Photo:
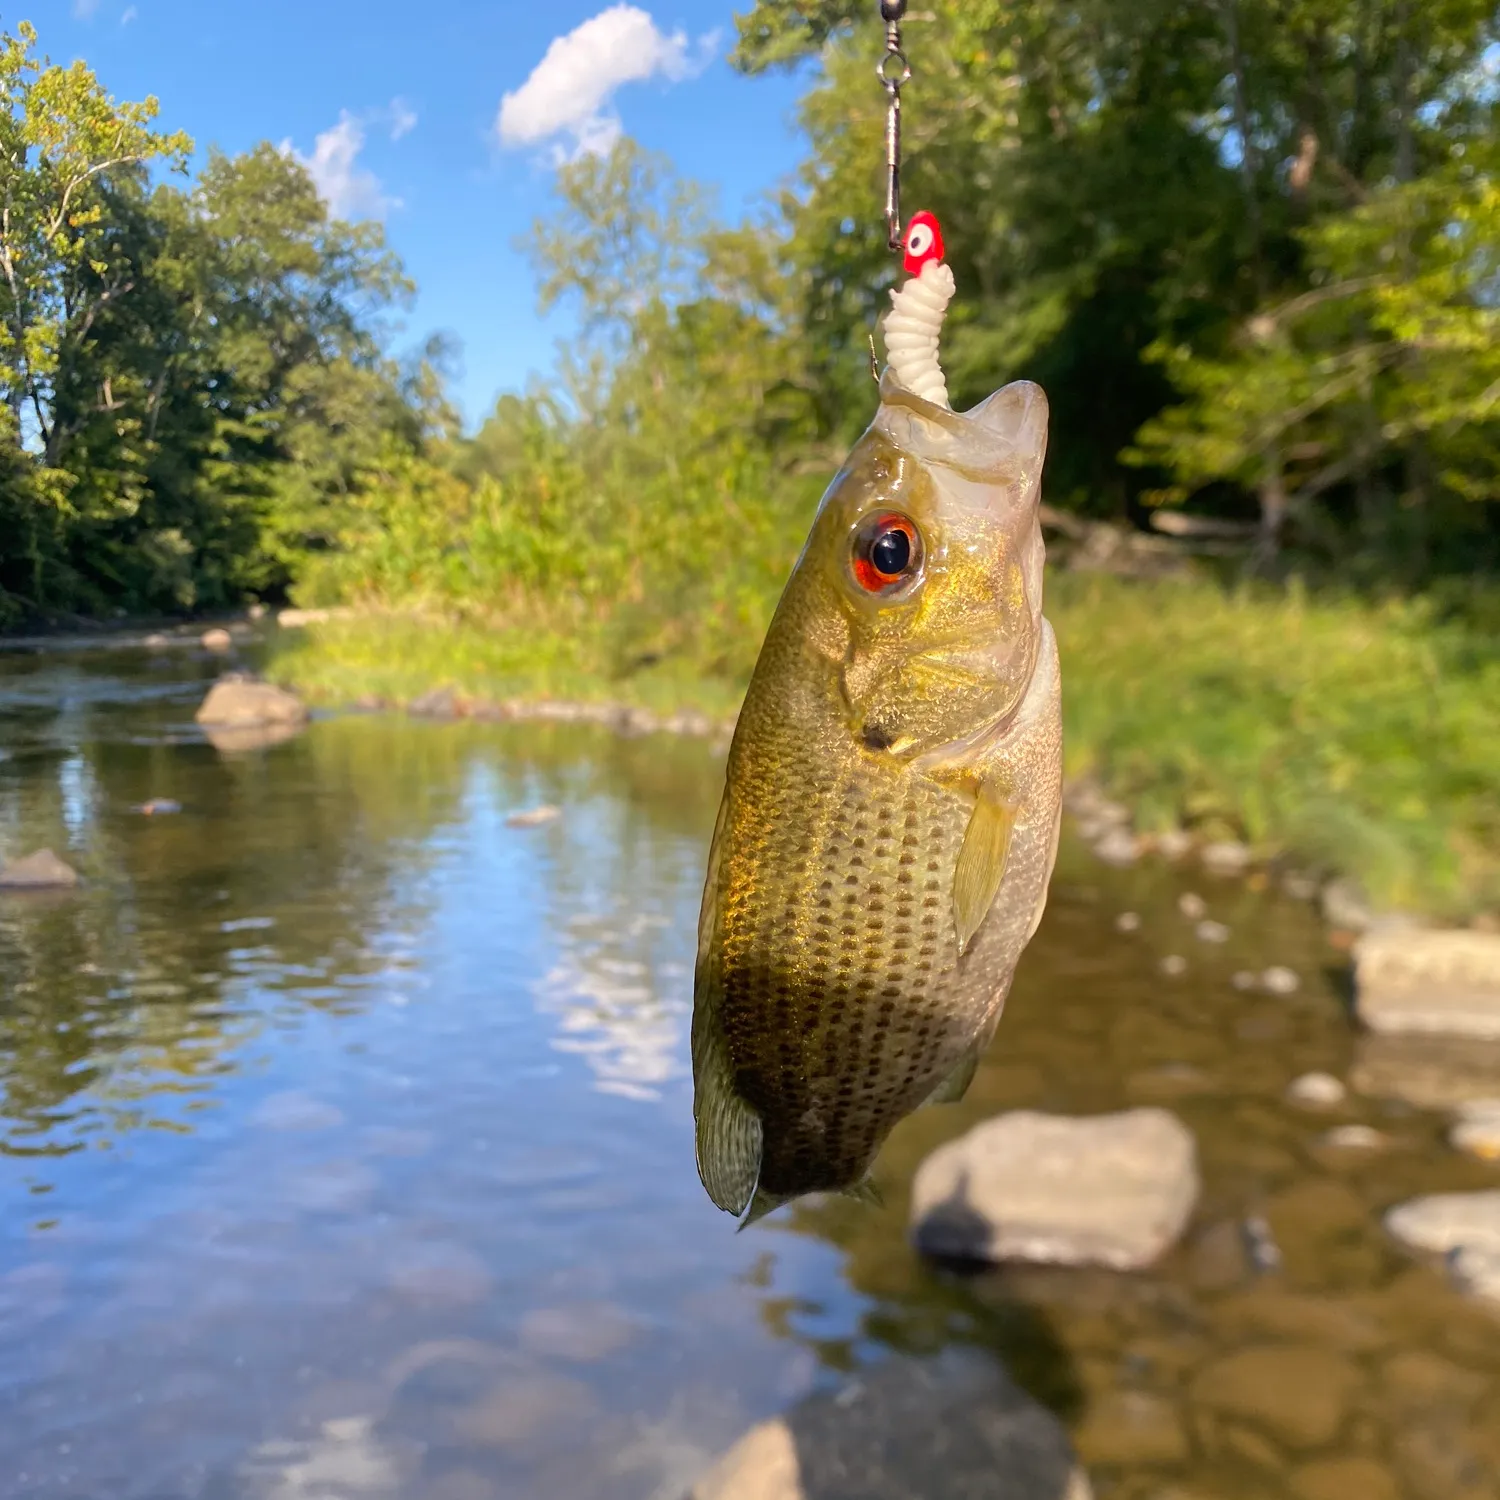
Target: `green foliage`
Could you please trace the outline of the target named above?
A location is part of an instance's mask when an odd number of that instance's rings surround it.
[[[430,390],[422,400],[385,355],[378,316],[411,291],[375,226],[333,222],[301,166],[266,144],[234,160],[213,152],[198,182],[187,189],[147,181],[152,161],[180,169],[190,142],[151,130],[156,102],[116,104],[82,62],[64,69],[35,58],[35,31],[24,25],[0,42],[0,174],[9,211],[0,230],[0,589],[0,620],[68,611],[194,609],[284,589],[302,559],[330,545],[351,500],[397,445],[415,454],[441,410]]]

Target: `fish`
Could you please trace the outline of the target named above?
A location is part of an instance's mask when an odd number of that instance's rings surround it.
[[[1017,380],[962,414],[909,389],[889,366],[880,379],[878,412],[825,492],[767,631],[732,737],[700,909],[691,1034],[697,1169],[710,1200],[745,1225],[809,1192],[872,1196],[871,1164],[894,1126],[922,1105],[961,1100],[995,1033],[1018,961],[1041,920],[1058,847],[1062,779],[1061,685],[1056,637],[1044,614],[1040,484],[1048,437],[1048,402],[1039,385]]]

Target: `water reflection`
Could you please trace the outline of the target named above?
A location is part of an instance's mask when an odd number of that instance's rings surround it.
[[[1226,883],[1205,893],[1230,942],[1196,947],[1176,904],[1182,880],[1156,868],[1106,872],[1066,845],[1047,919],[1020,970],[999,1036],[964,1103],[903,1121],[876,1166],[885,1206],[810,1199],[738,1236],[703,1196],[693,1168],[687,1026],[702,865],[723,763],[694,741],[620,739],[599,728],[334,719],[261,749],[216,750],[190,721],[213,662],[140,656],[0,664],[0,852],[51,844],[87,876],[77,891],[0,902],[0,1500],[45,1495],[524,1497],[673,1500],[749,1424],[876,1362],[967,1346],[1003,1366],[1078,1431],[1102,1495],[1287,1493],[1290,1480],[1245,1458],[1253,1443],[1191,1405],[1198,1375],[1248,1343],[1314,1343],[1360,1396],[1337,1443],[1386,1457],[1380,1432],[1405,1432],[1391,1362],[1421,1353],[1500,1390],[1495,1344],[1433,1268],[1413,1267],[1381,1238],[1381,1209],[1408,1193],[1496,1185],[1495,1167],[1448,1152],[1434,1107],[1492,1085],[1495,1064],[1472,1050],[1354,1040],[1321,932],[1306,912]],[[995,1111],[1016,1106],[1089,1113],[1164,1102],[1196,1133],[1207,1192],[1185,1244],[1140,1277],[929,1266],[907,1244],[907,1182],[926,1152]],[[1308,1114],[1283,1099],[1288,1080],[1313,1069],[1349,1077],[1357,1092],[1333,1114]],[[1232,976],[1277,961],[1305,977],[1293,996],[1241,993]],[[1328,1153],[1319,1143],[1331,1123],[1378,1124],[1389,1151]],[[1130,1459],[1101,1411],[1154,1412],[1148,1458]],[[1444,1452],[1473,1457],[1500,1410],[1478,1396]],[[1246,1255],[1242,1223],[1263,1218],[1283,1260],[1267,1275]],[[562,810],[552,822],[515,828],[508,816],[545,802]],[[169,818],[138,813],[153,797],[181,804]],[[1186,974],[1163,977],[1165,954],[1187,954]],[[1142,916],[1126,937],[1112,923],[1125,908]]]

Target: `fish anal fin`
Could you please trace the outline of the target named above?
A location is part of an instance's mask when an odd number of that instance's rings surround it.
[[[998,786],[989,780],[980,783],[976,803],[967,828],[955,868],[953,887],[953,907],[959,950],[962,954],[992,907],[1003,877],[1018,809]]]
[[[700,916],[691,1037],[694,1090],[695,1150],[698,1172],[709,1197],[721,1210],[739,1216],[755,1198],[760,1169],[763,1135],[760,1117],[737,1091],[735,1070],[727,1049],[720,1021],[725,986],[715,943],[721,903],[720,880],[725,831],[730,814],[727,792],[721,804],[711,845]]]
[[[744,1213],[756,1196],[763,1138],[760,1117],[733,1090],[728,1068],[714,1065],[720,1058],[714,1058],[695,1080],[695,1141],[698,1172],[709,1197],[723,1211],[737,1215]]]
[[[983,1049],[977,1042],[925,1100],[925,1104],[951,1104],[959,1102],[964,1098],[975,1076]]]

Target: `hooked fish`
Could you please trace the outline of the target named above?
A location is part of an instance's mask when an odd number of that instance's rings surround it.
[[[1016,381],[964,414],[904,386],[893,351],[876,415],[825,494],[765,638],[733,736],[701,908],[692,1031],[697,1167],[711,1200],[746,1223],[809,1191],[865,1191],[870,1164],[894,1125],[922,1104],[961,1099],[995,1030],[1018,960],[1040,921],[1055,859],[1061,812],[1060,684],[1056,640],[1042,612],[1043,547],[1037,508],[1049,413],[1040,387]]]

